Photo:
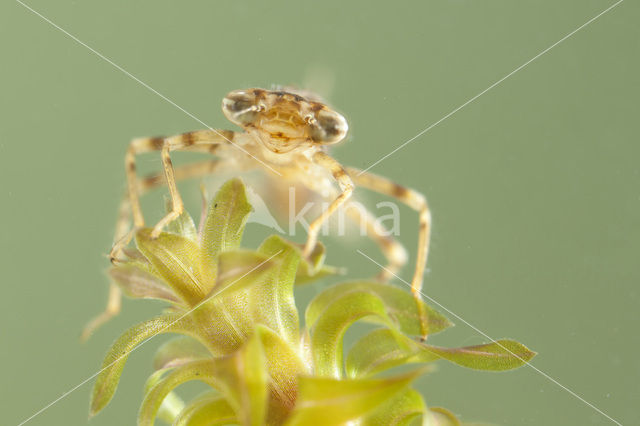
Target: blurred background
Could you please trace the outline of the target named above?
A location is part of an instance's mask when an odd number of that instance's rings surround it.
[[[539,353],[532,364],[623,424],[640,424],[639,302],[640,179],[637,100],[640,93],[640,5],[627,0],[371,169],[426,194],[433,211],[434,228],[425,289],[428,295],[493,338],[513,337]],[[29,0],[29,5],[211,126],[233,129],[220,112],[221,97],[232,89],[289,84],[316,89],[350,120],[350,139],[332,152],[343,163],[364,169],[613,4],[602,0],[367,2],[123,1],[95,2]],[[10,0],[0,5],[0,91],[1,296],[0,301],[1,424],[16,425],[97,371],[108,346],[124,329],[160,311],[160,303],[125,301],[122,315],[98,331],[87,344],[78,342],[82,325],[105,306],[108,284],[105,274],[118,204],[124,189],[123,155],[131,137],[180,133],[203,126],[19,4]],[[446,406],[466,420],[509,425],[606,425],[612,422],[531,368],[498,374],[476,372],[442,363],[438,371],[417,382],[430,406]],[[158,337],[132,354],[113,402],[89,424],[96,425],[133,424],[154,351],[166,337]],[[351,279],[371,276],[378,267],[354,251],[358,248],[380,262],[380,252],[367,240],[326,238],[330,264],[348,267]],[[28,423],[32,425],[86,425],[91,380]],[[438,345],[463,346],[488,340],[454,317],[457,327],[432,339]],[[415,255],[418,215],[403,208],[400,238]],[[198,217],[198,181],[180,186],[194,215]],[[270,231],[252,223],[244,244],[251,247]],[[144,202],[150,218],[160,217],[161,195]],[[159,155],[140,157],[142,171],[159,170]],[[328,282],[300,290],[301,306]],[[385,199],[361,191],[356,194],[371,203]],[[402,275],[409,281],[411,266]]]

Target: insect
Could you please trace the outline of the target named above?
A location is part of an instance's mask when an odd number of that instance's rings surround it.
[[[344,167],[327,153],[329,147],[344,140],[348,130],[347,120],[311,93],[291,89],[280,90],[251,89],[232,91],[224,97],[222,104],[223,114],[232,122],[245,130],[241,132],[211,129],[194,131],[167,137],[136,138],[130,143],[125,159],[128,190],[121,207],[121,212],[116,229],[116,241],[109,255],[115,263],[122,250],[130,241],[137,230],[146,225],[139,201],[140,194],[154,187],[166,184],[170,195],[172,209],[154,226],[151,236],[158,236],[165,226],[178,217],[185,209],[176,185],[176,180],[207,175],[225,170],[244,171],[259,168],[281,181],[300,184],[330,201],[329,207],[310,223],[302,256],[309,256],[315,247],[321,227],[337,209],[344,207],[348,216],[366,226],[367,234],[378,244],[388,263],[377,277],[382,280],[389,280],[407,261],[407,254],[402,245],[377,227],[372,214],[359,208],[349,208],[354,187],[362,187],[397,199],[419,213],[419,237],[416,266],[411,284],[411,290],[415,298],[419,299],[428,250],[431,219],[426,200],[422,194],[399,185],[383,177],[349,167]],[[164,174],[139,179],[136,172],[136,155],[160,150]],[[107,309],[86,327],[85,338],[96,327],[120,311],[120,290],[112,283]],[[172,151],[204,152],[216,156],[210,160],[174,168],[171,161]],[[129,226],[131,215],[133,227]]]

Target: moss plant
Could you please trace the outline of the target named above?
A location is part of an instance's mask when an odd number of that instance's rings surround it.
[[[332,273],[333,269],[324,265],[324,249],[320,245],[309,260],[302,260],[298,246],[277,236],[268,237],[256,251],[239,248],[245,223],[251,210],[241,181],[234,179],[225,184],[214,199],[199,231],[186,213],[155,240],[150,238],[150,230],[144,228],[136,235],[136,248],[127,251],[128,261],[110,269],[111,276],[130,297],[163,299],[170,305],[165,312],[126,331],[109,350],[93,390],[90,409],[93,416],[107,405],[115,392],[129,352],[143,341],[159,333],[178,334],[159,349],[153,362],[154,373],[148,379],[138,418],[138,425],[153,425],[157,417],[170,424],[183,426],[226,425],[410,425],[456,425],[460,422],[446,409],[429,407],[419,393],[410,387],[414,379],[432,370],[432,362],[442,359],[469,368],[485,370],[505,370],[518,368],[535,355],[516,341],[502,340],[483,345],[451,349],[428,345],[417,336],[423,328],[433,335],[452,325],[448,319],[427,305],[419,306],[405,289],[377,282],[355,281],[337,284],[318,294],[306,308],[304,328],[300,324],[294,298],[295,286]],[[346,330],[357,321],[366,321],[378,327],[363,336],[344,355],[343,340]],[[185,403],[175,392],[177,387],[194,379],[211,386],[211,391]],[[409,364],[399,373],[391,368]],[[419,312],[427,312],[425,325]]]

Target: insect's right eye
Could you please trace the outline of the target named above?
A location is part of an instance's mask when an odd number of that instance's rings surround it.
[[[257,104],[257,100],[255,95],[246,91],[235,91],[228,94],[223,100],[223,111],[230,120],[240,125],[247,124],[254,122],[259,111]]]
[[[316,142],[324,144],[329,144],[338,142],[344,138],[348,129],[348,125],[344,117],[337,113],[326,109],[325,109],[318,112],[315,119],[310,126],[310,132],[312,139]]]

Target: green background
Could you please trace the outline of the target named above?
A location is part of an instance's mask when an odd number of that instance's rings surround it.
[[[640,424],[639,314],[640,178],[638,135],[640,84],[639,3],[627,0],[372,169],[427,195],[433,211],[434,229],[426,293],[492,338],[513,337],[540,353],[532,364],[623,424]],[[232,89],[256,86],[334,82],[328,98],[350,121],[350,139],[333,152],[342,163],[364,168],[486,88],[614,3],[602,0],[370,2],[286,2],[58,1],[30,0],[35,9],[214,127],[230,128],[219,107],[222,96]],[[109,343],[126,327],[159,311],[160,304],[127,301],[121,316],[100,330],[86,345],[77,341],[82,324],[103,307],[107,290],[106,267],[118,202],[124,188],[123,155],[131,137],[182,132],[203,126],[15,2],[7,0],[0,7],[0,195],[1,199],[0,424],[17,424],[97,371]],[[607,425],[610,421],[529,367],[502,374],[482,373],[442,364],[437,372],[417,382],[430,404],[446,406],[466,419],[510,425]],[[132,424],[159,337],[132,354],[113,404],[89,423],[96,425]],[[29,425],[87,425],[90,381],[31,421]],[[348,267],[351,278],[374,274],[376,266],[355,252],[357,247],[380,262],[381,254],[367,241],[326,238],[332,264]],[[442,345],[470,345],[488,340],[453,317],[458,326],[433,340]],[[403,208],[401,239],[414,252],[418,217]],[[197,182],[184,185],[192,207],[197,215]],[[159,156],[146,156],[142,168],[158,168]],[[301,293],[303,303],[319,288]],[[144,208],[159,213],[157,201]]]

